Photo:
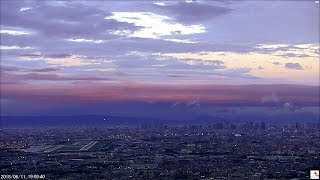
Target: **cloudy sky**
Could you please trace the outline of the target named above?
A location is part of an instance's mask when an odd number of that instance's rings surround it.
[[[239,2],[225,1],[221,2],[209,1],[39,1],[16,1],[2,0],[1,5],[1,102],[2,114],[20,114],[38,112],[47,112],[67,105],[76,112],[80,110],[74,106],[90,107],[101,111],[89,111],[85,113],[96,113],[107,112],[109,107],[120,102],[124,104],[135,102],[157,103],[168,102],[171,108],[179,104],[185,105],[206,103],[218,105],[261,106],[267,101],[284,103],[288,102],[308,106],[319,106],[319,19],[320,5],[314,1],[247,1]]]

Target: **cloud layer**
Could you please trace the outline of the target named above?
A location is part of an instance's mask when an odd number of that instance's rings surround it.
[[[160,2],[138,1],[132,2],[106,1],[1,1],[1,103],[22,103],[29,100],[51,104],[51,102],[70,102],[97,103],[118,101],[125,102],[139,101],[146,102],[163,102],[193,104],[209,103],[222,105],[227,104],[261,105],[273,98],[273,92],[262,88],[280,89],[279,99],[305,105],[316,104],[312,98],[317,97],[314,92],[319,85],[319,8],[317,4],[306,2],[258,2],[250,1],[225,3],[212,1],[186,2],[168,1]],[[287,86],[245,86],[249,84],[292,84],[289,89],[285,90]],[[312,85],[305,92],[300,89],[306,85]]]

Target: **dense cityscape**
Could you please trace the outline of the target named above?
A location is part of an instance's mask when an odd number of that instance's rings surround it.
[[[134,127],[114,127],[110,126],[98,127],[54,127],[32,128],[9,128],[1,129],[1,170],[2,178],[25,179],[128,179],[269,179],[309,179],[309,169],[319,169],[320,161],[319,149],[320,145],[319,123],[296,123],[280,124],[244,122],[245,123],[221,123],[173,126],[164,125],[144,124]]]

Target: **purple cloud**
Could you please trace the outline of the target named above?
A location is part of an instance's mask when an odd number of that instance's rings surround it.
[[[49,72],[61,70],[58,68],[42,68],[40,69],[34,69],[31,71],[36,72]]]
[[[113,38],[117,36],[103,32],[107,30],[129,29],[134,31],[140,28],[132,24],[109,19],[104,19],[104,17],[110,15],[111,13],[104,10],[80,3],[66,3],[66,6],[54,6],[49,3],[43,2],[36,3],[32,1],[28,2],[17,2],[5,1],[1,3],[1,26],[16,27],[28,29],[49,37],[76,38],[98,38],[97,36],[108,38]],[[20,12],[21,8],[29,5],[33,6],[29,10]]]
[[[14,80],[17,82],[21,81],[22,82],[26,80],[39,81],[39,80],[44,81],[91,81],[111,80],[110,78],[104,77],[98,77],[86,75],[61,75],[53,73],[47,73],[46,72],[50,72],[50,69],[48,68],[46,69],[39,69],[34,71],[36,72],[21,74],[15,74],[1,73],[1,81],[2,81],[6,82],[10,80]],[[45,72],[45,73],[39,73],[41,72]]]
[[[252,3],[249,7],[247,2],[225,4],[218,2],[207,1],[190,3],[182,2],[164,2],[165,6],[157,6],[150,2],[134,2],[135,6],[128,2],[123,3],[94,1],[86,2],[74,1],[70,2],[66,1],[45,1],[41,2],[33,1],[1,1],[1,30],[6,29],[26,31],[31,34],[17,35],[6,33],[1,33],[1,46],[31,47],[28,49],[1,49],[1,65],[23,67],[19,71],[24,73],[55,72],[54,66],[47,62],[69,61],[73,57],[82,62],[86,66],[70,67],[64,67],[62,73],[73,75],[84,75],[98,77],[102,77],[118,72],[125,73],[118,79],[143,82],[147,79],[151,82],[160,83],[166,83],[168,79],[174,81],[190,80],[217,83],[234,83],[239,78],[243,78],[240,83],[260,83],[281,82],[262,77],[258,79],[251,69],[241,65],[232,68],[223,62],[233,61],[226,56],[221,60],[182,59],[162,57],[162,53],[200,53],[200,55],[208,55],[212,52],[230,53],[273,53],[277,51],[286,51],[293,48],[300,50],[295,43],[314,45],[314,41],[318,36],[307,32],[318,30],[315,25],[314,17],[315,7],[309,3],[279,2],[272,2],[273,6],[268,6],[268,2]],[[189,25],[201,24],[205,29],[205,33],[183,35],[178,33],[156,39],[131,37],[124,35],[117,35],[110,33],[117,30],[135,31],[143,29],[120,18],[105,19],[116,12],[125,12],[135,14],[134,12],[142,12],[165,16],[172,19],[167,19],[168,23],[184,26],[183,30],[188,31]],[[286,47],[260,49],[256,46],[267,43],[274,44],[283,43]],[[166,40],[172,38],[180,40],[189,39],[191,43],[174,42]],[[307,66],[291,65],[287,68],[300,69],[308,69]],[[268,68],[261,65],[257,58],[257,64],[253,69]],[[143,54],[143,58],[129,53],[133,51]],[[228,80],[212,81],[212,76]],[[261,19],[267,24],[263,27],[259,26]],[[90,43],[90,41],[101,40],[102,43]],[[184,78],[170,78],[172,74],[177,77],[188,76]],[[291,15],[283,16],[283,9]],[[283,22],[288,22],[290,29],[286,27]],[[272,64],[280,66],[280,61]],[[80,39],[80,42],[67,40]],[[280,18],[269,18],[274,15]],[[280,27],[276,31],[272,27]]]
[[[21,69],[21,68],[10,66],[0,66],[0,72],[13,71],[17,71]]]
[[[285,68],[289,69],[298,70],[304,70],[304,68],[298,63],[286,63],[285,66]]]
[[[166,13],[168,13],[174,17],[178,22],[181,22],[187,24],[197,23],[215,18],[215,17],[223,15],[228,13],[231,12],[231,9],[226,7],[212,5],[208,4],[204,4],[196,2],[190,3],[182,2],[178,2],[180,3],[166,5],[164,6],[157,6],[159,9]]]
[[[281,65],[281,63],[279,62],[272,62],[272,64],[277,65]]]

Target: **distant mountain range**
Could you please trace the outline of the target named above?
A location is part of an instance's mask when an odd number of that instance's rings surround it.
[[[277,123],[300,122],[319,122],[319,116],[315,114],[285,114],[273,116],[274,115],[252,114],[243,114],[235,116],[227,112],[224,116],[218,115],[199,115],[192,119],[187,120],[183,119],[174,119],[170,120],[166,119],[143,117],[130,117],[116,116],[94,115],[61,116],[0,116],[0,127],[30,127],[53,126],[135,126],[133,127],[141,126],[158,127],[166,124],[169,125],[178,125],[201,124],[210,124],[220,122],[228,122],[232,123],[239,122],[268,122]]]

